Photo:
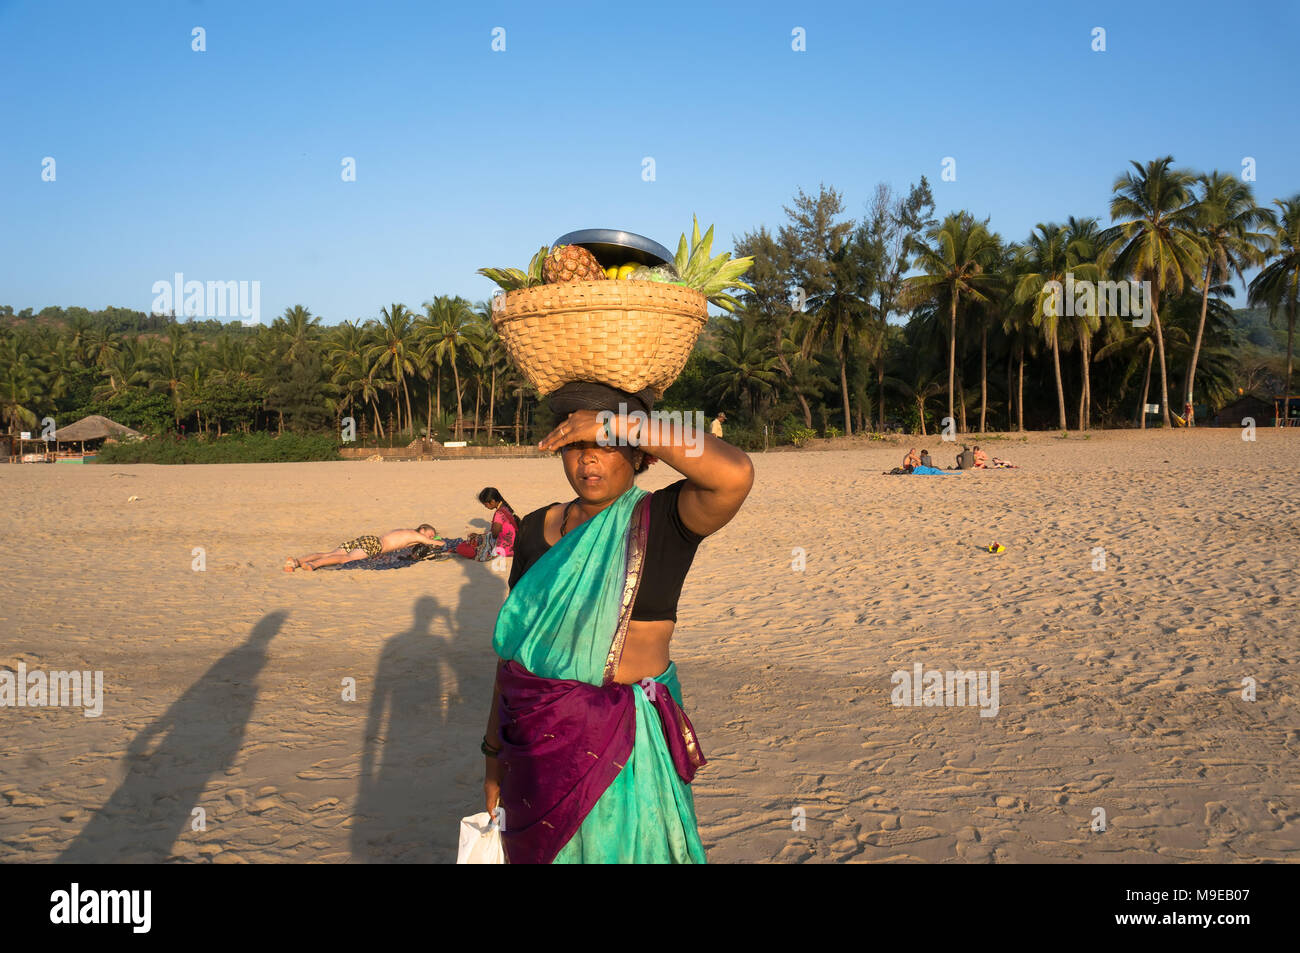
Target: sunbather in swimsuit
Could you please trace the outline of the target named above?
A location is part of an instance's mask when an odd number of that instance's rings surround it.
[[[298,558],[288,557],[284,566],[284,571],[291,572],[299,569],[309,571],[327,566],[338,565],[363,559],[372,559],[381,554],[407,548],[419,544],[426,544],[439,538],[434,527],[429,524],[422,524],[416,529],[399,529],[388,532],[382,538],[371,535],[365,535],[343,542],[334,551],[314,553]]]
[[[383,548],[379,538],[372,535],[365,535],[339,544],[338,549],[349,552],[360,549],[364,550],[367,558],[373,558],[381,553]]]

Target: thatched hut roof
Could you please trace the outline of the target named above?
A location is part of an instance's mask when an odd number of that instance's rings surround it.
[[[57,430],[53,438],[58,442],[79,441],[87,441],[113,437],[118,439],[141,436],[138,432],[101,415],[90,415],[72,424]]]

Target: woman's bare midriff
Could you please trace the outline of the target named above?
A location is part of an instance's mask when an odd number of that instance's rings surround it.
[[[669,645],[676,624],[671,620],[635,621],[629,622],[620,663],[615,676],[615,681],[622,684],[632,684],[647,678],[654,678],[666,670],[670,662]],[[554,546],[560,538],[564,504],[557,504],[548,510],[543,531],[544,538],[548,545]]]
[[[667,669],[670,659],[669,646],[675,623],[670,620],[657,621],[630,621],[625,639],[621,661],[615,676],[615,681],[622,684],[632,684],[647,678],[653,678],[661,674]]]

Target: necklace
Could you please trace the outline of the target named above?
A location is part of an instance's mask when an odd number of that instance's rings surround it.
[[[561,537],[567,533],[567,524],[570,512],[572,508],[578,501],[575,499],[566,504],[565,508],[562,515],[561,533]]]

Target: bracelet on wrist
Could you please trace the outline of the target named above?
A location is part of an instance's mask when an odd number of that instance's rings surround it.
[[[494,758],[498,757],[501,750],[500,746],[494,747],[489,745],[485,735],[479,748],[485,756]]]

